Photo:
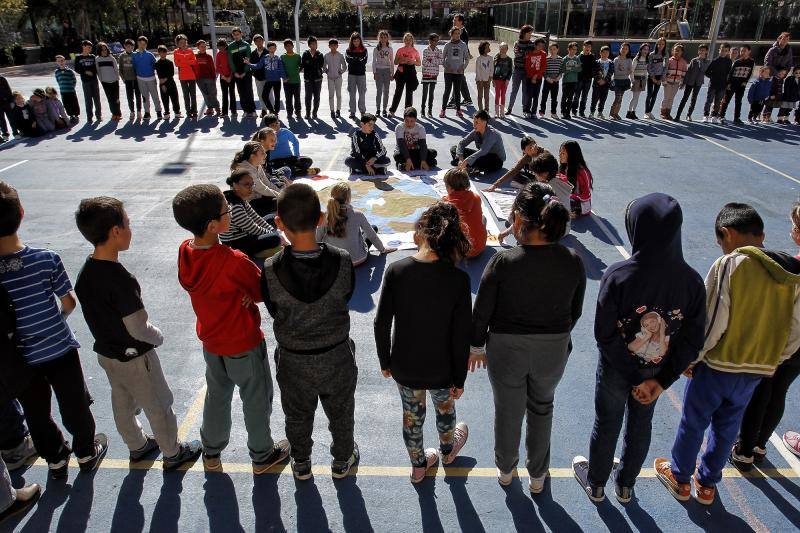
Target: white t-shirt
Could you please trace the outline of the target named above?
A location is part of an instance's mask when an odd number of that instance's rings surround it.
[[[404,139],[408,150],[415,150],[419,149],[419,140],[426,140],[426,132],[424,126],[418,123],[412,128],[406,128],[405,124],[402,122],[395,128],[396,139]]]

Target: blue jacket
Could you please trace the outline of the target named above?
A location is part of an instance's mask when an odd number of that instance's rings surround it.
[[[296,136],[289,129],[281,128],[276,136],[276,144],[274,149],[270,153],[270,159],[273,160],[299,156],[299,142]]]
[[[748,102],[752,104],[754,102],[760,102],[765,100],[770,96],[772,83],[771,78],[765,79],[759,78],[752,83],[748,91]]]
[[[264,54],[256,65],[251,64],[250,68],[255,71],[263,69],[265,81],[270,82],[280,81],[287,77],[283,62],[279,56],[276,55]]]
[[[662,193],[653,193],[634,200],[628,205],[625,221],[633,252],[631,258],[610,266],[601,280],[595,320],[595,336],[601,357],[629,380],[632,386],[652,377],[666,390],[696,358],[703,346],[706,315],[706,294],[703,278],[684,261],[681,242],[682,211],[676,199]]]
[[[155,76],[155,69],[156,57],[150,52],[145,50],[141,52],[137,50],[132,55],[132,61],[137,77],[146,78],[150,78]]]

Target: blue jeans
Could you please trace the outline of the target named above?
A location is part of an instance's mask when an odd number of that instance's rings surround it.
[[[0,406],[0,450],[12,450],[19,446],[23,440],[29,433],[25,420],[22,408],[17,400],[13,400]]]
[[[672,450],[672,471],[677,482],[688,483],[695,470],[696,459],[701,447],[706,429],[711,426],[705,453],[697,470],[700,483],[704,486],[713,487],[722,479],[722,471],[738,433],[745,410],[761,377],[756,375],[719,372],[701,364],[694,369],[694,375],[685,388],[683,412]]]
[[[612,471],[615,449],[624,418],[626,423],[620,465],[615,481],[620,486],[633,487],[649,449],[651,438],[651,424],[656,402],[646,405],[639,403],[632,395],[632,384],[618,371],[600,356],[596,374],[595,409],[595,419],[590,442],[588,481],[593,486],[604,486]],[[642,376],[648,380],[652,375]]]

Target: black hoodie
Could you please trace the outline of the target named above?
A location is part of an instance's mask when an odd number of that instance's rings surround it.
[[[651,374],[665,390],[671,385],[698,355],[703,346],[706,308],[705,286],[701,276],[688,265],[683,258],[681,240],[682,211],[676,199],[662,193],[653,193],[632,201],[627,208],[626,227],[633,251],[632,258],[612,265],[604,274],[599,291],[595,322],[595,335],[601,356],[628,379],[632,386],[640,383]]]

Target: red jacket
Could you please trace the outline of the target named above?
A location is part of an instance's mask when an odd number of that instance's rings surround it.
[[[487,236],[487,232],[483,220],[481,201],[480,197],[472,191],[468,190],[463,190],[459,191],[454,191],[443,198],[443,200],[451,203],[457,207],[462,224],[466,225],[468,231],[467,235],[472,246],[470,251],[467,257],[474,257],[483,252],[486,246]]]
[[[215,65],[212,56],[207,53],[196,53],[197,69],[197,79],[216,79],[216,74]]]
[[[262,341],[261,318],[256,302],[262,301],[260,286],[260,269],[241,252],[218,243],[209,249],[193,249],[186,240],[179,248],[178,275],[180,284],[189,294],[197,318],[196,330],[205,350],[219,356],[233,356],[252,349]],[[253,302],[247,307],[242,306],[242,300],[247,295]]]
[[[179,72],[179,80],[196,80],[197,60],[193,51],[189,47],[185,50],[178,48],[176,48],[173,53],[174,62]]]
[[[216,65],[217,73],[222,77],[226,77],[230,78],[233,74],[229,64],[227,51],[219,50],[216,56]]]
[[[543,78],[546,70],[547,60],[547,54],[541,50],[531,50],[526,54],[525,61],[525,66],[527,77],[531,79],[535,77],[539,80]]]

